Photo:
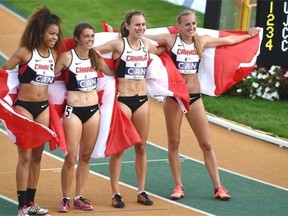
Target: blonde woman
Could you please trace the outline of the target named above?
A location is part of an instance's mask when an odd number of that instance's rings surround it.
[[[195,13],[189,10],[185,10],[180,12],[177,18],[177,22],[179,29],[179,34],[144,35],[146,37],[156,41],[161,45],[165,46],[185,82],[190,94],[190,106],[188,111],[185,115],[191,128],[195,135],[202,150],[205,164],[209,173],[214,189],[214,197],[223,200],[229,200],[231,197],[225,187],[221,184],[214,150],[210,138],[208,121],[200,92],[200,83],[198,77],[198,69],[200,60],[204,57],[203,49],[226,45],[232,45],[254,37],[258,34],[259,29],[254,27],[249,29],[248,34],[244,35],[234,35],[218,38],[213,38],[209,36],[199,36],[196,34],[197,22]],[[180,133],[180,129],[182,121],[183,113],[174,97],[167,97],[163,107],[164,111],[166,123],[166,127],[168,136],[168,157],[171,170],[175,183],[175,187],[171,195],[171,199],[176,200],[184,197],[184,188],[181,176],[181,165],[179,157]]]

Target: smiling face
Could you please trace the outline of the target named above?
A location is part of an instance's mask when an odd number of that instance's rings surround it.
[[[86,29],[83,29],[81,33],[79,38],[77,38],[77,42],[79,46],[80,45],[88,49],[91,49],[93,46],[94,42],[94,38],[95,34],[94,30],[89,28],[84,28]]]
[[[192,38],[196,33],[196,29],[197,25],[196,18],[194,14],[190,14],[186,15],[182,15],[180,18],[179,16],[179,22],[178,24],[180,33],[183,38]]]
[[[133,15],[131,19],[129,24],[127,23],[126,22],[125,27],[129,32],[129,36],[131,36],[137,38],[141,38],[144,34],[146,30],[146,24],[145,17],[142,15]]]
[[[59,28],[56,24],[53,24],[49,25],[45,31],[42,36],[42,40],[43,44],[49,48],[53,48],[58,40],[59,34]]]

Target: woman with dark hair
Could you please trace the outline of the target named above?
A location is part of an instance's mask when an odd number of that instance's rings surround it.
[[[49,126],[48,89],[48,85],[55,81],[54,70],[55,62],[57,55],[55,49],[60,48],[63,39],[63,35],[60,27],[61,23],[61,19],[50,11],[46,6],[39,8],[30,16],[23,34],[21,38],[19,48],[15,51],[11,57],[1,68],[9,71],[19,65],[19,74],[18,76],[20,84],[17,98],[14,104],[15,111],[24,116],[42,125]],[[19,204],[18,207],[18,216],[27,216],[31,214],[40,215],[44,215],[48,213],[48,209],[44,209],[38,206],[34,201],[39,178],[42,154],[44,148],[44,144],[39,147],[27,149],[17,145],[18,151],[18,160],[16,174],[17,195]]]
[[[99,70],[106,74],[114,74],[104,61],[100,53],[93,49],[95,30],[89,23],[80,23],[75,27],[73,36],[76,44],[75,48],[63,53],[57,61],[55,69],[56,74],[63,71],[67,89],[66,106],[64,112],[63,123],[67,145],[67,151],[61,173],[61,183],[63,196],[58,211],[61,212],[68,212],[69,208],[70,191],[74,177],[74,165],[78,159],[78,164],[76,174],[76,189],[73,201],[74,208],[76,208],[88,211],[92,210],[93,208],[89,200],[83,197],[84,187],[87,181],[89,170],[90,157],[94,148],[98,135],[100,117],[98,101],[98,95],[96,89]]]
[[[102,53],[108,53],[112,52],[112,57],[115,63],[115,67],[117,80],[118,101],[121,109],[132,122],[141,137],[141,142],[134,145],[136,157],[135,166],[138,187],[137,198],[137,202],[146,205],[151,205],[154,203],[148,197],[147,193],[145,191],[145,186],[147,165],[146,158],[146,143],[148,135],[149,125],[149,106],[147,94],[146,80],[145,78],[148,64],[150,59],[149,52],[157,53],[157,49],[150,44],[149,40],[142,38],[146,29],[146,23],[144,13],[140,11],[133,11],[135,10],[127,12],[120,28],[120,34],[121,38],[106,43],[96,48],[98,50]],[[126,205],[122,200],[119,189],[119,182],[121,170],[121,161],[123,152],[113,155],[110,157],[110,180],[112,191],[112,205],[116,208],[122,208]]]
[[[145,37],[152,39],[164,46],[169,53],[174,63],[186,84],[190,94],[190,104],[188,112],[185,115],[198,141],[200,148],[202,149],[205,163],[214,187],[214,197],[223,200],[228,200],[231,198],[226,188],[221,185],[214,149],[210,140],[208,119],[207,118],[200,91],[200,84],[198,76],[198,70],[200,59],[204,58],[204,49],[209,48],[226,45],[231,45],[236,44],[254,37],[258,34],[259,29],[254,27],[249,29],[248,34],[238,35],[230,35],[225,37],[215,38],[206,35],[200,36],[196,34],[197,24],[195,13],[189,10],[185,10],[180,12],[177,18],[177,22],[179,30],[179,34],[171,34],[145,35]],[[184,188],[181,176],[181,165],[178,151],[180,143],[180,130],[183,116],[183,112],[174,97],[167,97],[163,107],[165,116],[168,139],[168,157],[171,170],[175,183],[175,187],[171,195],[171,199],[176,200],[184,197]]]

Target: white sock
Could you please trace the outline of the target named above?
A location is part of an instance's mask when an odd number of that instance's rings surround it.
[[[138,193],[137,191],[137,195],[141,194],[141,193],[145,191],[139,191]]]
[[[114,193],[112,196],[113,199],[116,194],[117,194],[121,196],[122,195],[118,192],[119,193]]]
[[[75,196],[74,198],[74,202],[75,201],[81,197],[82,197],[80,194],[79,196]]]

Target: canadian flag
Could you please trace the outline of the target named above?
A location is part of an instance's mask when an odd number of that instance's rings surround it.
[[[204,50],[205,58],[200,60],[199,71],[199,77],[201,88],[201,93],[213,96],[217,96],[222,94],[234,85],[252,72],[256,64],[257,57],[260,53],[260,48],[263,36],[263,29],[260,28],[259,34],[253,38],[231,46],[222,46],[214,48],[208,48]],[[233,35],[237,35],[247,34],[247,31],[235,31],[215,30],[203,28],[197,28],[197,35],[207,35],[216,38],[222,37],[233,34]],[[152,28],[146,30],[145,34],[150,35],[154,35],[167,33],[170,34],[176,34],[180,31],[177,26],[171,26],[169,27]],[[170,68],[173,68],[171,59],[167,59],[166,55],[160,56],[165,62],[165,66],[169,72]],[[102,28],[104,32],[108,31],[105,20],[102,23]],[[155,41],[151,43],[158,45]],[[116,33],[119,30],[115,30]]]
[[[17,91],[19,84],[18,77],[18,70],[0,70],[0,117],[6,129],[7,134],[14,143],[26,149],[33,148],[43,145],[45,142],[49,142],[51,152],[57,148],[66,153],[66,144],[64,132],[61,120],[65,104],[66,88],[64,81],[58,77],[55,82],[49,86],[48,91],[49,97],[50,123],[49,128],[43,125],[35,122],[15,112],[12,106],[17,95]],[[116,153],[120,152],[133,145],[140,142],[140,137],[132,123],[120,109],[118,105],[115,84],[115,77],[101,76],[98,81],[97,86],[97,90],[99,95],[100,113],[100,132],[92,156],[98,158],[106,157]]]
[[[66,150],[66,146],[64,132],[60,122],[60,119],[54,107],[54,105],[49,102],[50,116],[50,123],[49,128],[43,125],[35,122],[15,112],[12,106],[16,98],[19,84],[18,77],[18,70],[0,70],[0,117],[6,129],[7,134],[12,141],[16,144],[26,149],[38,147],[42,145],[46,142],[49,142],[50,148],[53,151],[58,145],[58,148],[64,151]]]
[[[205,58],[201,59],[198,72],[201,88],[201,93],[212,96],[217,96],[222,94],[234,85],[252,72],[256,64],[257,57],[260,53],[260,48],[263,36],[263,30],[261,27],[259,33],[257,36],[234,45],[228,46],[222,46],[214,48],[208,48],[204,50]],[[214,30],[202,28],[197,28],[197,35],[207,35],[215,38],[222,37],[233,34],[234,35],[240,35],[247,34],[247,31],[234,31]],[[173,26],[169,27],[165,27],[150,29],[146,29],[146,34],[154,35],[166,33],[175,34],[179,32],[177,26]],[[166,67],[168,71],[170,67]],[[171,67],[171,62],[169,64]]]

